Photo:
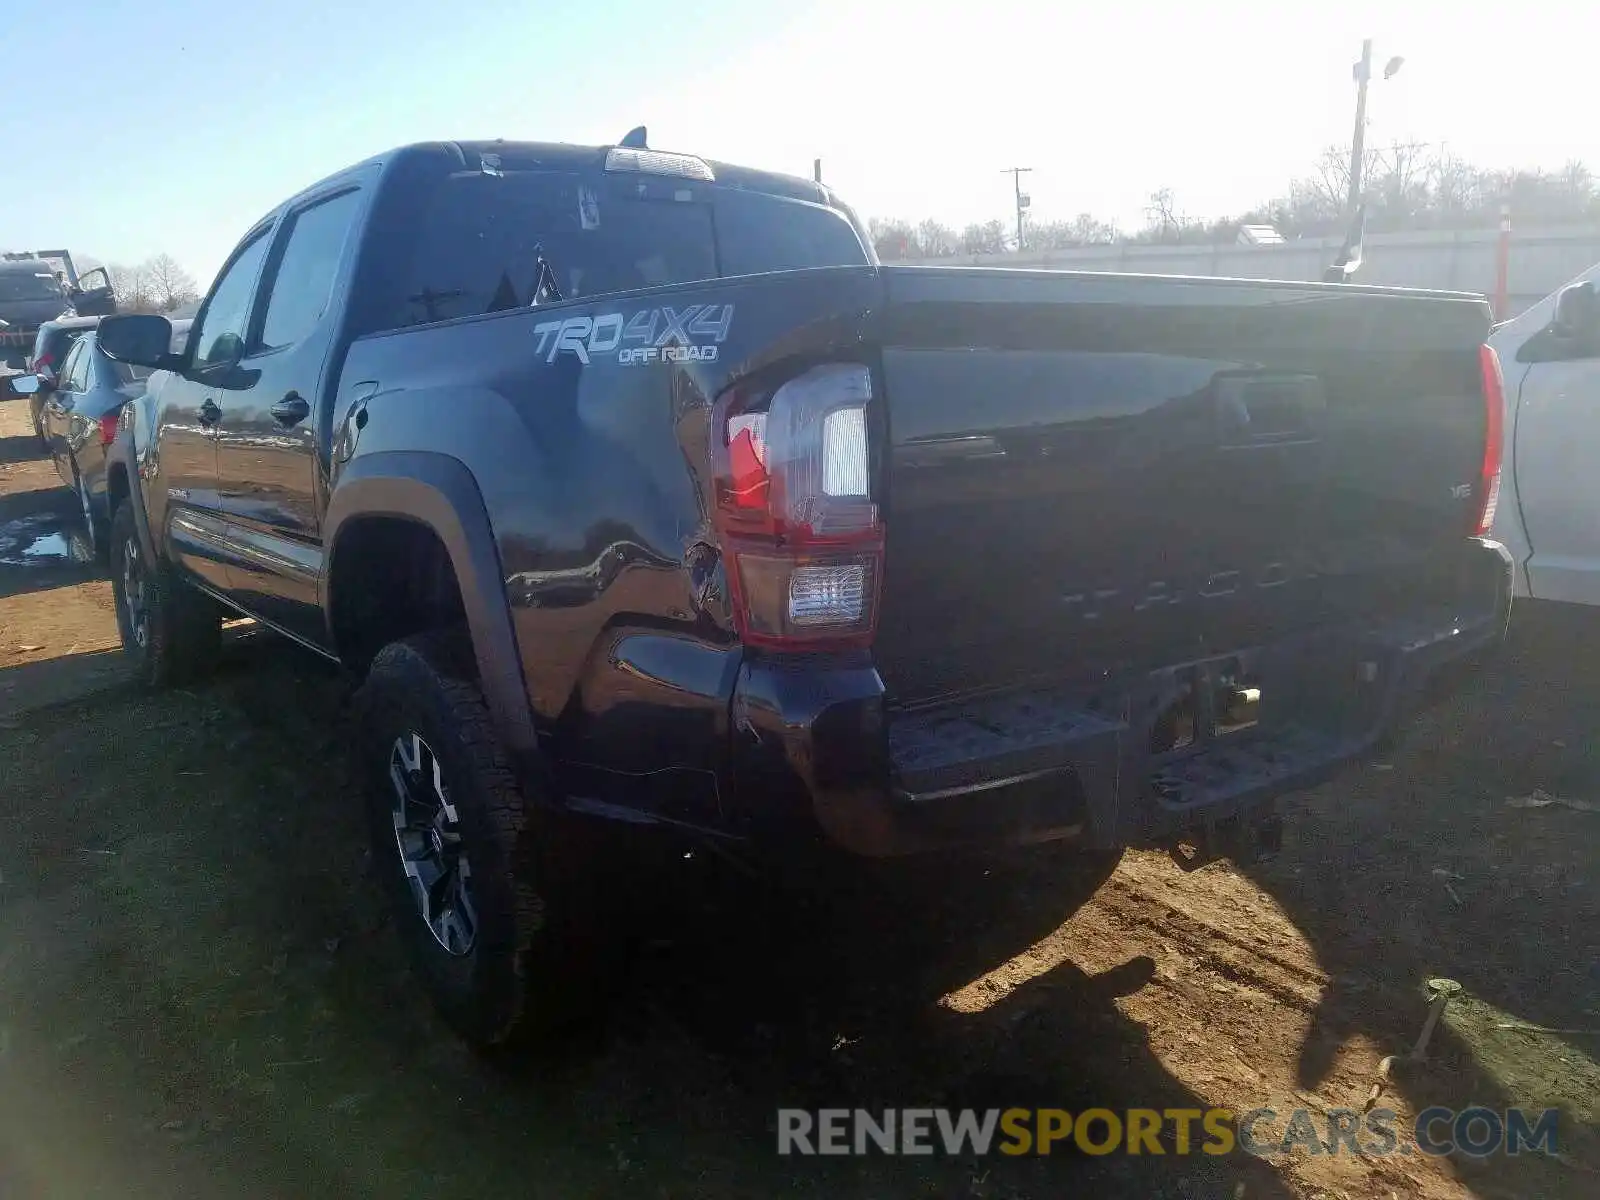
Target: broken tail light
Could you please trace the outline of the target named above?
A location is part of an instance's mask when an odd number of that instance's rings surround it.
[[[862,364],[834,363],[814,367],[770,390],[733,389],[717,404],[712,432],[716,525],[728,574],[736,624],[745,643],[790,651],[869,645],[875,631],[884,547],[882,515],[873,495],[869,429],[873,389],[870,371]]]

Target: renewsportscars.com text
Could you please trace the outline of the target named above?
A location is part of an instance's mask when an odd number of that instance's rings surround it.
[[[1348,1153],[1374,1157],[1420,1153],[1437,1156],[1459,1153],[1480,1158],[1494,1153],[1556,1152],[1558,1110],[1526,1111],[1475,1106],[1457,1110],[1440,1107],[1425,1109],[1408,1125],[1392,1109],[1311,1111],[1306,1109],[1127,1109],[1091,1108],[1076,1112],[1054,1108],[968,1109],[907,1108],[872,1111],[861,1109],[778,1109],[777,1148],[779,1155],[863,1156],[869,1154],[906,1155],[1049,1155],[1055,1150],[1101,1155],[1121,1152],[1132,1155],[1227,1155],[1238,1149],[1257,1156]]]

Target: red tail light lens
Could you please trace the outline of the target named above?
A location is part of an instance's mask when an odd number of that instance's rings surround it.
[[[1479,491],[1480,508],[1474,532],[1478,536],[1487,536],[1493,527],[1499,494],[1504,443],[1504,388],[1503,375],[1496,351],[1486,344],[1479,348],[1485,400],[1485,439]]]
[[[747,643],[778,649],[818,649],[870,644],[875,629],[883,550],[883,528],[871,484],[869,409],[873,394],[871,374],[863,364],[835,363],[815,367],[769,391],[733,390],[719,402],[714,416],[711,452],[715,479],[715,523],[722,545],[740,635]]]
[[[109,446],[114,442],[118,429],[120,409],[103,415],[99,419],[99,426],[100,442],[102,446]]]

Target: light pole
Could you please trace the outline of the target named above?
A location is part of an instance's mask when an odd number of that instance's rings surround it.
[[[1353,220],[1360,201],[1365,138],[1367,93],[1371,74],[1372,52],[1372,39],[1364,39],[1361,58],[1353,67],[1353,74],[1357,84],[1357,99],[1349,176],[1348,213]],[[1390,79],[1399,71],[1405,60],[1399,56],[1390,57],[1384,68],[1383,79]]]

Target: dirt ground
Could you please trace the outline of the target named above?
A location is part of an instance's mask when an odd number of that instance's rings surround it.
[[[10,833],[0,838],[0,1197],[348,1197],[841,1198],[1270,1197],[1586,1197],[1600,1194],[1600,811],[1506,803],[1534,792],[1591,803],[1600,797],[1600,624],[1587,613],[1522,611],[1501,668],[1425,719],[1403,748],[1288,802],[1284,851],[1268,863],[1184,872],[1161,853],[1133,852],[1112,869],[1058,851],[962,871],[921,869],[851,879],[809,896],[771,896],[688,859],[653,908],[612,1008],[560,1060],[509,1072],[484,1066],[440,1028],[412,987],[376,891],[346,764],[346,697],[339,679],[280,640],[238,630],[214,679],[188,690],[141,695],[120,680],[108,586],[72,554],[72,506],[12,405],[0,405],[0,812]],[[1559,1153],[1487,1158],[1329,1154],[1142,1156],[780,1158],[774,1151],[777,1107],[976,1106],[1332,1109],[1362,1106],[1383,1056],[1408,1050],[1424,1022],[1428,978],[1462,983],[1422,1064],[1399,1067],[1385,1099],[1407,1123],[1427,1105],[1560,1108]]]

